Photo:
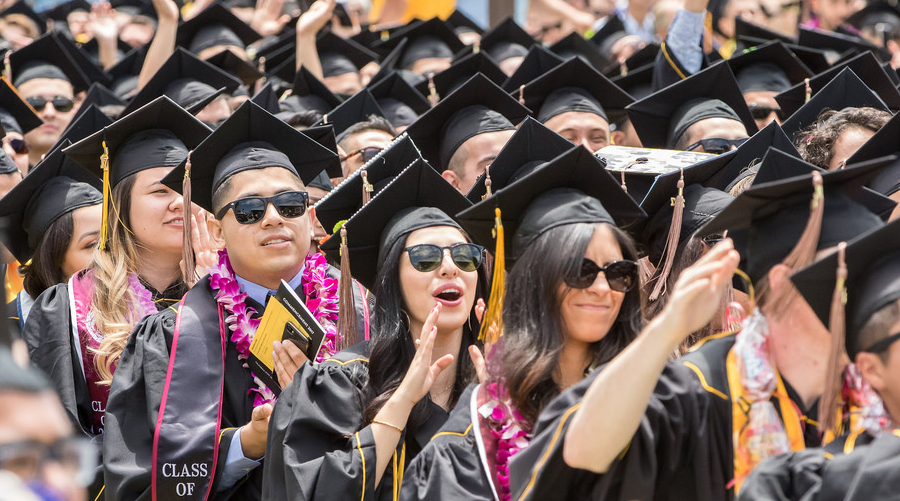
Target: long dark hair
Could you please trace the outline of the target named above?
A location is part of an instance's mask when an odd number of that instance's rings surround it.
[[[368,383],[363,394],[364,424],[370,423],[375,416],[400,385],[414,356],[416,348],[407,323],[399,276],[400,259],[406,244],[406,237],[399,239],[391,245],[382,267],[377,274],[374,289],[376,302],[372,318],[372,334],[370,338],[370,352],[368,368]],[[477,341],[479,326],[473,307],[468,321],[464,326],[459,352],[456,356],[457,365],[455,382],[448,405],[452,407],[468,384],[476,379],[475,369],[468,354],[468,345],[481,343]],[[408,421],[410,428],[415,428],[427,420],[430,396],[427,395],[414,406]],[[474,298],[485,298],[488,281],[486,270],[483,265],[478,271],[478,279]]]
[[[584,256],[597,224],[578,223],[556,227],[543,233],[523,251],[507,276],[503,315],[504,334],[498,346],[500,357],[491,357],[490,367],[492,380],[501,380],[513,404],[529,424],[533,424],[541,410],[561,391],[554,378],[562,349],[567,336],[561,312],[562,299],[559,289],[564,277],[576,274],[580,269]],[[634,287],[626,294],[616,320],[608,333],[600,340],[591,345],[595,365],[608,362],[634,339],[642,327],[640,304],[640,287]],[[632,239],[618,228],[608,225],[620,248],[624,259],[637,261],[637,253]]]
[[[24,290],[33,298],[37,298],[43,291],[57,284],[66,282],[67,278],[62,269],[65,255],[74,233],[74,223],[72,213],[67,212],[52,223],[48,227],[37,246],[29,264],[20,266],[19,270],[23,277]]]

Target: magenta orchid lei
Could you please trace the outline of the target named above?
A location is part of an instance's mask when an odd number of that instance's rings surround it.
[[[211,288],[216,292],[215,298],[227,314],[225,321],[232,333],[230,340],[236,345],[239,360],[245,360],[249,358],[251,343],[261,320],[254,317],[256,310],[246,304],[247,294],[240,291],[240,287],[228,258],[227,250],[223,249],[218,252],[219,257],[217,265],[209,268]],[[337,318],[338,303],[337,292],[337,280],[326,277],[327,264],[324,257],[319,253],[307,257],[301,282],[307,297],[306,304],[316,319],[326,330],[326,338],[321,349],[316,358],[317,362],[332,355],[339,341],[335,326]],[[250,392],[255,392],[254,407],[275,402],[276,398],[273,392],[256,376],[251,373],[258,388],[251,388]]]
[[[522,415],[512,405],[503,386],[495,382],[491,382],[486,387],[490,400],[478,409],[479,414],[489,423],[491,433],[497,440],[496,462],[498,485],[498,496],[501,501],[510,501],[510,490],[508,464],[510,458],[529,445],[528,432],[522,426],[526,421]]]

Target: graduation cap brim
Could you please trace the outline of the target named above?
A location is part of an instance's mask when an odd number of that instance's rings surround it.
[[[21,128],[24,134],[42,125],[43,121],[37,113],[31,106],[5,78],[0,78],[0,107],[14,118]]]
[[[25,47],[10,53],[9,57],[13,83],[17,82],[21,75],[23,66],[30,66],[35,63],[42,63],[58,67],[72,85],[75,93],[85,90],[90,86],[91,81],[73,57],[71,52],[64,47],[60,37],[51,32],[43,35]],[[21,82],[16,86],[21,86]]]
[[[384,112],[378,104],[376,100],[368,89],[364,88],[330,111],[324,114],[323,118],[316,125],[324,125],[329,124],[334,127],[335,135],[339,137],[348,129],[356,123],[368,120],[369,116],[373,115],[386,118]]]
[[[404,40],[408,40],[404,52],[410,49],[416,39],[422,36],[432,36],[442,41],[450,49],[450,53],[454,54],[463,49],[464,45],[447,23],[435,17],[426,21],[414,22],[391,33],[387,39],[372,44],[371,48],[377,52],[385,54],[397,47]],[[403,54],[398,54],[398,63],[402,58]]]
[[[518,44],[526,49],[537,43],[522,27],[518,25],[512,17],[506,17],[483,35],[479,44],[480,50],[495,56],[494,52],[498,47],[499,44],[508,43]]]
[[[251,101],[245,101],[238,109],[212,133],[193,149],[191,161],[192,202],[208,211],[212,211],[213,180],[219,163],[234,147],[242,143],[254,141],[264,141],[287,156],[296,172],[306,185],[313,180],[323,171],[329,170],[336,164],[340,168],[339,161],[336,154],[301,132],[286,124]],[[185,161],[174,169],[161,181],[175,191],[181,192],[185,169]]]
[[[132,99],[124,111],[122,115],[130,113],[163,94],[167,86],[174,81],[185,78],[192,78],[217,90],[214,94],[207,95],[198,101],[190,103],[185,103],[185,107],[193,110],[192,114],[200,111],[210,102],[224,92],[231,92],[240,85],[240,81],[217,67],[205,61],[199,59],[193,54],[181,47],[177,47],[173,53],[139,92]]]
[[[440,170],[447,168],[434,162],[439,162],[442,137],[441,131],[448,120],[457,112],[469,106],[478,105],[484,106],[504,116],[514,125],[519,123],[529,114],[529,110],[505,92],[483,75],[477,74],[423,115],[414,123],[409,126],[406,131],[421,150],[424,157]]]
[[[757,132],[758,128],[746,104],[732,72],[729,66],[723,62],[714,65],[681,81],[677,82],[633,103],[626,108],[629,116],[643,144],[648,147],[665,147],[668,139],[672,116],[683,104],[697,98],[719,99],[728,105],[740,118],[750,136]]]
[[[511,92],[528,83],[563,63],[566,60],[538,44],[531,46],[522,62],[513,74],[504,81],[502,87],[506,92]]]
[[[414,88],[398,73],[394,72],[388,77],[369,87],[372,96],[378,101],[388,98],[392,98],[402,102],[408,106],[420,116],[429,110],[431,106],[427,99],[420,92]]]
[[[832,50],[840,54],[842,54],[848,51],[861,52],[871,51],[882,60],[890,61],[890,54],[884,50],[865,40],[856,36],[851,36],[834,32],[828,32],[818,29],[811,29],[800,27],[798,40],[798,44],[804,46],[823,50]]]
[[[149,46],[141,46],[133,49],[126,53],[124,57],[118,61],[115,65],[108,69],[107,72],[113,80],[127,76],[139,75]]]
[[[650,64],[640,68],[630,71],[625,75],[611,78],[611,81],[635,100],[644,98],[652,93],[652,81],[654,69],[654,65]]]
[[[292,95],[297,95],[302,96],[313,95],[319,97],[332,109],[340,105],[342,101],[333,93],[317,78],[307,70],[305,66],[302,66],[295,74],[293,81],[293,86]]]
[[[300,131],[305,135],[330,151],[337,155],[338,153],[337,145],[333,127],[330,125],[320,125],[308,127]],[[329,178],[338,178],[343,175],[340,167],[340,163],[331,162],[326,166],[325,171]]]
[[[92,103],[88,103],[81,106],[76,114],[63,131],[51,150],[56,148],[66,141],[73,143],[77,142],[112,124],[112,119],[102,112],[96,104]]]
[[[486,193],[486,177],[490,175],[492,190],[496,191],[510,184],[512,179],[523,166],[533,161],[548,162],[572,148],[572,143],[531,117],[526,117],[525,121],[521,124],[484,173],[480,174],[475,183],[465,196],[473,203],[479,203]]]
[[[773,121],[736,149],[719,155],[704,162],[712,173],[702,184],[725,191],[753,164],[761,161],[769,148],[774,148],[796,158],[802,157],[793,144],[778,124]]]
[[[508,256],[521,252],[521,249],[512,249],[512,244],[521,218],[533,200],[542,194],[556,188],[573,188],[601,201],[604,207],[619,227],[635,235],[640,233],[646,214],[622,189],[618,181],[604,168],[603,161],[595,157],[583,147],[573,146],[567,151],[484,200],[459,214],[458,219],[474,241],[492,250],[495,245],[494,229],[495,217],[495,208],[500,208],[504,227],[505,241]]]
[[[468,200],[464,197],[435,171],[421,160],[414,160],[412,164],[400,173],[377,195],[350,218],[345,224],[351,271],[355,279],[370,290],[374,288],[382,237],[394,215],[407,208],[420,207],[430,207],[437,208],[444,212],[449,218],[471,206]],[[322,246],[331,259],[340,259],[336,249],[341,239],[332,237]]]
[[[250,88],[256,81],[264,76],[258,69],[248,62],[242,59],[230,51],[226,50],[206,59],[207,62],[219,68],[225,72],[238,78],[246,87]]]
[[[261,35],[248,25],[235,16],[228,8],[219,3],[212,3],[195,16],[179,25],[177,32],[177,44],[186,48],[190,46],[193,39],[202,28],[211,25],[222,25],[228,28],[243,42],[245,47],[260,39]]]
[[[866,52],[855,56],[849,60],[826,71],[810,78],[809,85],[813,96],[817,95],[821,90],[846,68],[850,69],[858,76],[864,78],[865,84],[891,109],[900,109],[900,93],[872,53]],[[806,96],[806,84],[801,82],[778,94],[775,98],[785,115],[791,115],[805,104]]]
[[[470,53],[457,60],[449,68],[431,77],[439,97],[444,97],[448,95],[477,73],[481,73],[497,85],[503,84],[507,77],[490,55],[485,52]],[[424,80],[415,87],[417,91],[423,95],[428,95],[430,91],[429,80]]]
[[[483,34],[484,29],[473,20],[456,8],[447,18],[446,22],[452,26],[457,30],[464,28],[479,34]]]
[[[772,41],[762,45],[749,48],[740,53],[733,54],[731,58],[727,60],[727,64],[731,67],[733,74],[737,75],[743,70],[755,64],[764,63],[772,63],[779,67],[784,72],[791,84],[801,83],[805,79],[813,76],[812,71],[793,53],[781,41]]]
[[[611,36],[626,32],[626,28],[624,23],[618,15],[612,15],[607,17],[607,20],[602,27],[593,34],[589,39],[595,45],[599,48],[603,46],[604,44]]]
[[[381,58],[378,72],[374,75],[369,83],[369,85],[375,84],[386,78],[396,70],[400,70],[402,68],[398,68],[399,61],[407,44],[407,40],[401,40],[397,45]]]
[[[649,65],[653,65],[660,50],[660,45],[656,43],[651,43],[646,45],[627,58],[624,63],[625,75]],[[612,61],[603,72],[607,76],[611,78],[614,76],[622,76],[622,66]]]
[[[797,44],[798,39],[751,22],[744,19],[739,16],[735,16],[735,38],[745,36],[767,41],[778,40],[786,44]]]
[[[557,90],[564,87],[574,87],[582,89],[598,101],[606,112],[615,111],[622,113],[627,106],[634,102],[633,98],[593,67],[578,58],[572,58],[540,77],[532,81],[519,91],[510,92],[513,96],[524,98],[524,104],[537,115],[541,114],[541,110],[548,96]]]
[[[103,175],[99,158],[104,151],[102,144],[105,140],[109,153],[111,170],[116,163],[116,155],[120,146],[127,142],[131,136],[149,129],[164,129],[170,131],[190,150],[198,146],[210,133],[210,129],[166,96],[161,96],[132,113],[124,116],[118,120],[70,146],[64,150],[67,156],[99,177]],[[110,173],[110,179],[120,179],[139,171],[126,169],[126,172]],[[117,184],[112,180],[110,184]]]
[[[609,63],[609,60],[591,43],[578,34],[573,32],[557,42],[550,46],[549,50],[566,59],[575,56],[582,57],[592,66],[599,71],[603,71]]]
[[[378,55],[365,47],[351,40],[347,40],[340,37],[329,31],[323,31],[317,36],[316,41],[317,50],[321,58],[328,52],[336,52],[349,59],[358,70],[359,70],[369,63],[378,60]]]
[[[841,110],[848,107],[871,107],[888,112],[889,108],[880,97],[876,94],[849,68],[845,68],[807,102],[791,115],[782,125],[785,133],[791,136],[815,122],[822,111],[827,109],[836,110]]]
[[[388,145],[377,155],[343,181],[316,204],[316,216],[327,232],[331,233],[340,221],[349,219],[362,205],[362,192],[363,186],[362,171],[366,172],[367,179],[376,191],[370,195],[376,196],[380,183],[396,176],[417,160],[425,162],[415,145],[406,134],[401,134]]]
[[[886,123],[855,152],[846,160],[849,165],[897,153],[900,149],[900,114],[894,116]],[[900,189],[900,164],[893,164],[886,167],[868,186],[874,190],[884,195],[890,195]]]
[[[278,98],[274,90],[272,82],[267,82],[250,100],[257,104],[271,114],[275,115],[281,112],[281,110]]]
[[[97,62],[87,55],[92,51],[78,46],[61,33],[55,32],[51,32],[59,41],[64,50],[66,50],[88,80],[89,84],[97,82],[105,84],[112,82],[111,76],[99,66],[99,54]],[[116,47],[124,54],[132,48],[119,40]]]

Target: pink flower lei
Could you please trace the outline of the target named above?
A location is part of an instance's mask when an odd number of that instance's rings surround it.
[[[219,250],[219,257],[217,265],[209,268],[211,288],[216,292],[216,299],[226,312],[225,321],[232,333],[230,340],[237,346],[239,360],[245,360],[249,358],[251,343],[261,320],[254,317],[256,310],[246,304],[247,294],[240,291],[240,287],[228,258],[227,249]],[[332,356],[335,352],[340,339],[336,331],[336,326],[338,307],[338,280],[326,277],[327,264],[322,254],[314,254],[306,258],[301,281],[306,298],[306,305],[316,319],[326,329],[326,335],[321,348],[316,357],[316,363]],[[255,392],[254,407],[268,403],[274,403],[276,398],[273,392],[256,376],[251,373],[258,388],[251,388],[250,392]]]
[[[501,501],[510,501],[510,491],[508,463],[513,456],[529,445],[528,432],[523,426],[526,421],[519,411],[513,407],[505,389],[501,383],[491,382],[486,387],[490,400],[478,409],[479,414],[489,423],[491,433],[497,440],[497,449],[495,461],[497,470],[498,486],[498,496]]]

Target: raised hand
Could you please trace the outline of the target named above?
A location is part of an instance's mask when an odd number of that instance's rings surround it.
[[[437,335],[436,323],[441,310],[441,305],[437,303],[424,323],[422,330],[416,341],[417,346],[416,353],[404,378],[397,390],[395,395],[405,399],[410,406],[414,405],[429,392],[437,376],[452,363],[454,356],[449,354],[445,355],[431,364],[434,343]]]
[[[323,27],[328,23],[331,18],[337,0],[317,0],[312,4],[308,10],[299,17],[296,28],[298,37],[305,35],[315,35]]]
[[[282,14],[284,4],[284,0],[257,0],[256,5],[250,25],[254,29],[261,35],[265,37],[279,33],[291,19],[290,15]]]
[[[111,40],[115,41],[118,37],[118,26],[116,22],[115,15],[116,15],[109,2],[99,2],[93,5],[91,11],[88,24],[88,31],[92,33],[94,37],[101,41]]]
[[[196,268],[196,276],[201,277],[207,274],[208,268],[216,265],[218,261],[218,252],[220,249],[210,235],[207,222],[208,213],[195,205],[191,215],[192,219],[192,246],[194,251]]]

